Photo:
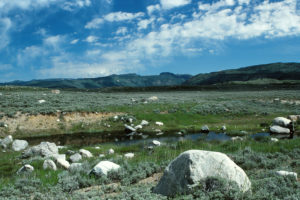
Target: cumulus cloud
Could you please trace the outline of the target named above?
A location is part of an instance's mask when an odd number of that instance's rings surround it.
[[[191,3],[191,0],[160,0],[160,2],[163,8],[166,9],[171,9],[177,7],[183,6]]]
[[[62,6],[63,9],[65,10],[72,11],[77,8],[87,7],[91,5],[91,0],[77,0],[73,1],[65,2]]]
[[[159,4],[155,4],[157,5],[151,5],[147,7],[147,13],[150,15],[152,15],[154,12],[162,10],[161,9],[161,8]]]
[[[128,31],[127,27],[120,27],[116,32],[117,35],[125,35]]]
[[[136,13],[118,12],[114,12],[106,15],[102,18],[95,18],[91,21],[86,24],[85,27],[85,28],[90,29],[99,28],[103,22],[104,23],[105,21],[109,22],[113,22],[128,21],[139,18],[144,16],[144,13],[140,12]]]
[[[11,10],[16,8],[21,9],[29,9],[41,7],[45,7],[50,5],[52,3],[56,3],[60,1],[60,0],[23,0],[1,0],[0,3],[0,8],[2,12],[7,12]]]

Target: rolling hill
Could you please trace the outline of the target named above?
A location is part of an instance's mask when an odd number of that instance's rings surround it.
[[[267,64],[252,66],[229,70],[223,70],[223,71],[200,74],[194,76],[182,84],[185,85],[203,85],[224,84],[230,83],[241,84],[259,84],[278,83],[282,83],[287,80],[292,81],[300,81],[300,63],[273,63],[271,64]]]

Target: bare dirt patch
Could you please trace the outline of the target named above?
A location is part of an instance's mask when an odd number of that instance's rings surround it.
[[[1,121],[5,123],[8,127],[0,128],[0,135],[5,136],[3,135],[12,134],[23,132],[36,132],[50,130],[58,130],[62,125],[66,128],[70,128],[73,124],[80,123],[90,123],[88,124],[100,122],[116,115],[118,115],[121,113],[97,113],[79,112],[65,113],[57,112],[56,114],[48,115],[44,115],[40,114],[36,115],[32,115],[17,113],[14,118],[4,117]]]

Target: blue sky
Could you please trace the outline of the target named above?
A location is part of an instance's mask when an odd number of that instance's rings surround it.
[[[54,78],[69,78],[98,77],[113,74],[136,73],[144,75],[157,74],[165,72],[196,74],[271,62],[300,62],[300,0],[294,0],[160,0],[0,0],[0,82],[16,80],[24,80]]]

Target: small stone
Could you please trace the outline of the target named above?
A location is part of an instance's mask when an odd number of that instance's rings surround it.
[[[145,126],[149,125],[149,122],[145,120],[142,120],[142,121],[140,125]]]
[[[204,125],[203,127],[202,125],[201,132],[206,133],[210,132],[209,131],[209,127],[206,125]]]
[[[125,130],[128,131],[132,132],[136,132],[136,129],[131,126],[130,126],[126,124],[123,126],[125,126]]]
[[[156,96],[152,96],[147,99],[150,101],[157,101],[158,99],[158,97]]]
[[[10,135],[6,136],[1,142],[1,146],[4,148],[7,148],[13,141],[13,137]]]
[[[34,171],[34,167],[28,164],[25,165],[18,170],[17,173],[18,174],[26,172],[29,172],[30,173]]]
[[[139,129],[142,129],[144,127],[142,125],[138,125],[133,128],[137,130]]]
[[[294,176],[297,181],[297,173],[293,172],[283,171],[276,171],[277,174],[281,176]]]
[[[15,151],[20,151],[26,149],[28,146],[28,142],[25,140],[17,140],[13,141],[12,145],[12,149]]]
[[[80,149],[79,152],[82,156],[82,157],[86,158],[90,158],[93,157],[92,153],[89,151],[84,149]]]
[[[115,153],[113,149],[109,149],[108,152],[108,154],[114,154]]]
[[[44,170],[49,169],[56,171],[57,169],[56,164],[54,163],[55,162],[49,159],[48,159],[44,161],[43,165],[43,169],[46,169]]]
[[[164,125],[163,122],[155,122],[155,124],[159,126],[163,126]]]
[[[66,169],[68,169],[70,167],[70,163],[67,161],[63,159],[60,158],[56,160],[57,164],[62,167]]]
[[[82,156],[78,153],[75,154],[71,156],[70,157],[71,162],[73,163],[80,162],[78,161],[82,160]]]
[[[276,138],[271,138],[270,140],[273,142],[277,142],[280,141]]]
[[[155,140],[153,140],[152,143],[156,146],[160,146],[161,144],[159,141]]]
[[[102,175],[107,175],[109,171],[110,172],[114,170],[118,170],[120,167],[120,166],[112,162],[108,161],[102,161],[100,162],[94,167],[90,173],[95,174],[99,176]]]
[[[46,101],[42,99],[43,100],[39,100],[37,101],[41,104],[46,102]]]
[[[221,131],[226,131],[226,129],[227,129],[225,125],[224,124],[221,128]]]
[[[134,157],[134,153],[128,153],[124,154],[124,157],[129,159]]]
[[[242,141],[244,139],[242,137],[236,136],[237,137],[232,137],[231,140],[233,141],[237,141],[238,140]]]

